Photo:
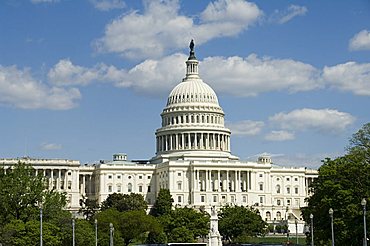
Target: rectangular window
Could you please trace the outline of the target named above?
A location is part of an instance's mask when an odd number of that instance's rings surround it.
[[[178,199],[178,203],[181,203],[182,201],[182,197],[180,196],[179,195],[177,201]]]
[[[260,203],[263,204],[264,202],[264,197],[262,195],[260,198]]]
[[[243,196],[243,203],[246,203],[247,201],[246,196]]]
[[[119,175],[118,174],[117,179],[121,179],[121,176]]]
[[[217,202],[217,196],[213,196],[213,202]]]
[[[289,176],[288,178],[286,178],[287,181],[291,181],[290,180]]]
[[[152,176],[147,176],[147,179],[150,179],[151,177]]]
[[[142,179],[142,176],[140,174],[139,179]]]
[[[280,206],[281,204],[281,200],[279,198],[277,201],[277,205]]]
[[[231,203],[234,203],[235,199],[235,197],[233,196],[231,196]]]
[[[295,178],[295,181],[298,181],[298,178]]]
[[[112,186],[110,184],[108,187],[108,192],[112,192]]]
[[[181,176],[181,173],[179,171],[178,176]]]
[[[144,187],[140,186],[139,187],[139,192],[142,192],[144,190],[142,188]]]
[[[152,186],[148,185],[147,190],[147,192],[151,192],[151,187]]]
[[[202,195],[201,198],[201,202],[204,203],[205,201],[205,196]]]
[[[298,187],[295,187],[295,194],[298,194]]]
[[[263,191],[263,184],[259,184],[259,187],[260,191]]]
[[[263,174],[259,174],[259,177],[263,177]]]
[[[180,183],[176,184],[178,185],[178,190],[182,190],[182,184]]]
[[[291,200],[288,199],[287,201],[287,205],[290,206],[291,204]]]
[[[112,179],[112,175],[110,175],[109,174],[108,179]]]
[[[117,192],[121,192],[121,186],[119,184],[117,187]]]
[[[285,188],[287,189],[287,194],[290,194],[290,187]]]

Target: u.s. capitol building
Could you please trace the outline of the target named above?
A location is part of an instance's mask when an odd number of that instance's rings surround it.
[[[191,45],[190,54],[186,64],[186,76],[169,94],[166,105],[161,114],[162,122],[161,127],[155,131],[156,141],[156,154],[152,159],[145,161],[129,161],[126,154],[115,154],[112,161],[105,161],[92,165],[80,165],[80,161],[57,159],[34,159],[30,158],[0,159],[0,163],[7,167],[20,161],[32,164],[38,173],[42,173],[49,179],[50,189],[67,192],[69,201],[69,209],[77,211],[80,207],[79,201],[83,198],[97,199],[99,203],[105,200],[109,194],[118,193],[137,193],[142,194],[150,206],[154,204],[156,195],[161,188],[169,189],[174,200],[174,204],[180,206],[191,206],[209,211],[212,206],[219,207],[227,204],[246,205],[257,207],[263,219],[269,222],[285,220],[294,221],[301,221],[299,208],[305,206],[305,199],[309,194],[308,186],[317,175],[317,171],[301,167],[282,167],[273,164],[270,156],[266,154],[259,157],[256,162],[242,161],[236,156],[231,154],[230,143],[231,131],[225,127],[224,120],[225,115],[218,101],[217,95],[211,87],[202,81],[198,72],[198,61],[195,56],[193,44]]]

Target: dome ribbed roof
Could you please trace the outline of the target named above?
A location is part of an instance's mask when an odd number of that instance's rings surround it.
[[[191,103],[200,103],[211,104],[214,106],[219,106],[218,99],[214,90],[200,79],[193,79],[189,80],[185,80],[179,84],[173,89],[169,95],[167,102],[167,107],[174,104]]]

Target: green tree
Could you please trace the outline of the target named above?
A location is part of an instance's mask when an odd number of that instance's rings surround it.
[[[120,232],[126,246],[135,241],[146,242],[148,233],[160,235],[163,230],[161,226],[156,219],[152,215],[147,215],[144,211],[134,210],[132,211],[123,212],[121,217],[119,226]]]
[[[314,235],[315,245],[325,245],[329,244],[331,239],[330,220],[328,212],[331,207],[334,211],[334,220],[335,242],[338,245],[361,245],[363,236],[362,210],[361,201],[364,198],[368,199],[370,195],[370,132],[370,124],[367,124],[355,134],[350,141],[350,146],[346,155],[332,160],[328,158],[323,161],[323,165],[319,169],[319,173],[318,177],[312,184],[310,188],[314,192],[312,196],[307,199],[308,206],[302,209],[303,216],[306,222],[310,223],[309,214],[314,214]]]
[[[226,206],[221,208],[219,215],[219,231],[221,235],[232,243],[241,243],[242,238],[258,236],[265,233],[267,225],[262,219],[255,208],[250,207],[238,206]]]
[[[44,218],[46,221],[57,216],[61,213],[66,204],[66,194],[47,190],[47,179],[40,174],[36,174],[36,172],[31,165],[19,162],[12,169],[8,168],[6,171],[2,168],[0,172],[0,215],[2,224],[6,224],[12,220],[21,220],[25,222],[32,220],[37,219],[39,215],[39,204],[43,204]]]
[[[80,207],[79,212],[83,214],[83,215],[86,219],[91,221],[95,214],[99,209],[100,208],[97,199],[93,199],[85,198],[83,195],[83,197],[80,201],[81,209]]]
[[[40,222],[38,221],[32,220],[25,223],[21,220],[13,220],[5,225],[1,232],[1,238],[0,242],[5,246],[24,246],[35,245],[40,239]],[[53,224],[45,222],[43,225],[43,245],[48,246],[62,246],[62,241],[61,234],[59,228]]]
[[[209,217],[208,213],[198,211],[192,208],[185,207],[183,208],[178,207],[168,213],[163,215],[159,217],[159,220],[163,226],[169,243],[170,242],[174,243],[179,242],[185,242],[189,243],[194,242],[200,237],[203,237],[207,235],[209,231]]]
[[[33,219],[38,213],[37,204],[42,202],[45,188],[45,180],[43,176],[39,175],[35,175],[35,170],[30,165],[20,162],[15,165],[13,169],[7,169],[6,172],[2,172],[0,180],[0,212],[4,222],[8,222],[13,219],[27,221]]]
[[[108,196],[106,200],[102,202],[101,209],[104,210],[111,208],[114,208],[121,212],[126,211],[139,210],[146,211],[147,207],[148,207],[147,203],[142,195],[137,193],[123,194],[113,193]]]
[[[168,189],[160,189],[160,190],[157,197],[155,202],[150,212],[150,214],[156,217],[166,214],[168,214],[171,212],[172,208],[173,201],[174,201]]]

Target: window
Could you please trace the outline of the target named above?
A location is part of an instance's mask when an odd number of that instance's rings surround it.
[[[281,220],[281,212],[278,211],[276,214],[277,220]]]
[[[289,176],[288,178],[286,178],[287,181],[291,181],[290,180]]]
[[[295,181],[298,181],[298,178],[295,178]]]
[[[271,219],[271,214],[268,210],[268,212],[266,212],[266,220],[270,221]]]
[[[121,175],[119,175],[118,174],[117,179],[121,179]]]
[[[291,200],[289,198],[287,201],[287,205],[290,206],[291,204]]]
[[[71,172],[68,172],[69,177],[71,174]]]
[[[181,176],[181,173],[179,171],[178,176]]]
[[[130,183],[128,183],[128,192],[132,192],[132,184]]]
[[[262,191],[263,191],[263,184],[261,182],[259,185],[259,190]]]
[[[277,201],[277,205],[280,206],[281,204],[281,200],[279,198]]]
[[[139,192],[143,192],[143,188],[140,184],[139,188]]]
[[[180,196],[179,195],[177,201],[178,199],[178,203],[181,203],[182,201],[182,197]]]
[[[152,186],[148,185],[147,190],[147,192],[151,192],[151,187]]]
[[[133,177],[129,176],[128,175],[128,179],[131,179]]]
[[[177,186],[178,190],[182,190],[182,184],[183,183],[179,182],[177,184],[178,188]]]
[[[286,188],[287,194],[290,194],[290,187],[288,187]]]
[[[295,187],[295,194],[298,194],[298,187]]]
[[[263,177],[263,174],[259,174],[259,177]]]
[[[280,193],[280,185],[277,185],[276,188],[276,193]]]
[[[108,179],[112,179],[112,175],[108,175]]]
[[[213,202],[217,202],[217,196],[213,196]]]
[[[147,176],[147,179],[150,179],[151,177],[152,176]]]
[[[204,203],[205,201],[205,196],[202,195],[201,198],[201,202]]]
[[[242,200],[245,204],[247,201],[247,200],[246,196],[244,196],[243,195]]]
[[[68,181],[68,189],[71,189],[72,183],[72,181]]]
[[[117,192],[121,192],[121,185],[117,185]]]
[[[235,197],[233,196],[231,196],[231,203],[234,203],[235,201]]]
[[[262,195],[260,198],[260,203],[263,204],[264,202],[264,197]]]
[[[140,174],[139,179],[142,179],[142,176]]]
[[[110,185],[108,185],[108,192],[112,192],[112,186]]]
[[[280,178],[275,179],[278,181],[280,181]]]

